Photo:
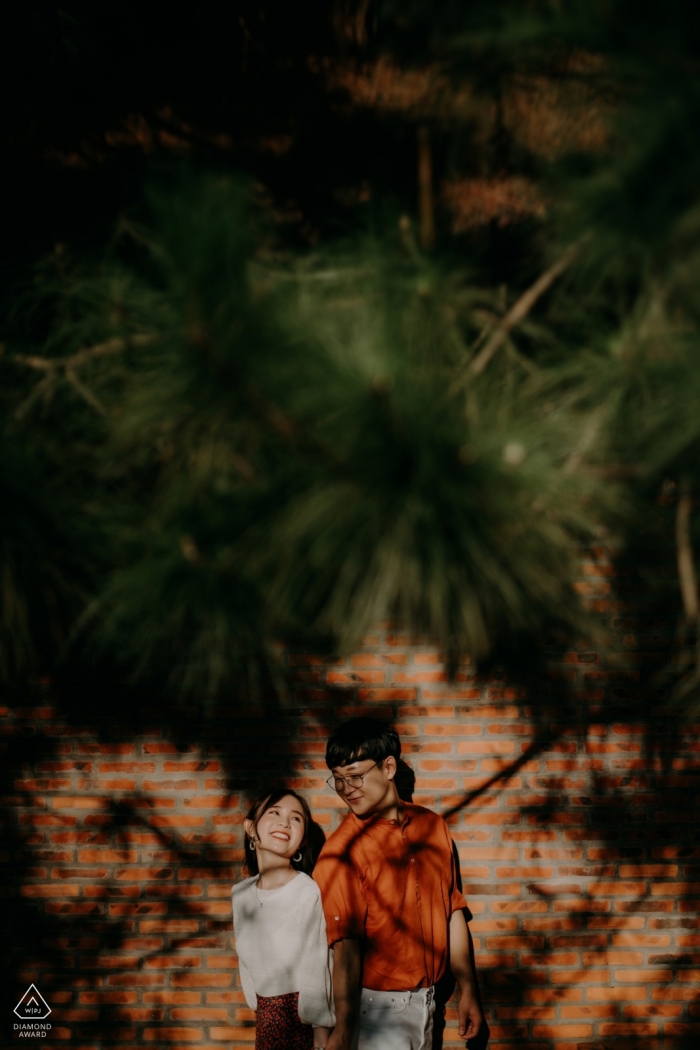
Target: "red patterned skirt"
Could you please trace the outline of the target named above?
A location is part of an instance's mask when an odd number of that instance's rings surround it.
[[[298,1013],[298,991],[284,995],[269,997],[258,996],[257,1002],[255,1050],[313,1050],[313,1028],[300,1020]]]

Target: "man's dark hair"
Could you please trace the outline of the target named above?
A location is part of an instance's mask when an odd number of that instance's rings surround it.
[[[326,762],[329,769],[340,767],[362,759],[371,759],[379,764],[387,757],[392,756],[398,760],[401,753],[401,746],[397,730],[388,721],[367,717],[358,717],[341,724],[331,735],[328,741],[326,752]]]

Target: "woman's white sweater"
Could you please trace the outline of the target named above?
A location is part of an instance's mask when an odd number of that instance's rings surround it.
[[[316,1026],[332,1027],[335,1023],[332,1001],[332,964],[326,936],[326,929],[319,888],[311,878],[299,872],[292,880],[279,888],[271,891],[256,891],[258,875],[233,886],[232,895],[235,940],[243,989],[247,1003],[253,1009],[257,1009],[257,996],[274,996],[299,992],[298,1012],[302,1022]]]

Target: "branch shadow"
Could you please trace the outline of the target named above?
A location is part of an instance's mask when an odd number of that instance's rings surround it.
[[[299,716],[268,678],[252,702],[245,697],[226,697],[207,709],[202,705],[177,706],[153,689],[135,689],[102,667],[94,676],[82,668],[68,668],[53,685],[36,685],[8,705],[4,760],[0,769],[0,792],[13,809],[4,810],[0,846],[4,869],[0,925],[5,945],[2,986],[9,1015],[31,979],[51,999],[53,1028],[69,1043],[109,1045],[131,1039],[144,1024],[163,1027],[162,1046],[177,1040],[177,1026],[165,1027],[167,1006],[177,1001],[204,1003],[205,996],[218,998],[223,1016],[237,999],[236,980],[229,967],[206,977],[206,993],[185,988],[198,953],[227,951],[232,944],[229,887],[242,873],[244,800],[294,778]],[[185,777],[194,794],[203,789],[220,800],[209,830],[196,812],[197,799],[176,800]],[[77,793],[69,809],[61,807],[62,791]],[[320,847],[324,830],[315,824],[311,831]],[[169,767],[174,771],[170,781],[161,772]],[[166,755],[162,767],[151,760]],[[255,1024],[244,1018],[239,1026]]]

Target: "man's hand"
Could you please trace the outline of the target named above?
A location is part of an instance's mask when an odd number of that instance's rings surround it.
[[[469,987],[460,992],[458,1003],[458,1031],[460,1038],[471,1039],[477,1035],[484,1021],[483,1015],[475,994],[473,988]]]
[[[326,1044],[326,1050],[351,1050],[358,1009],[361,987],[361,955],[359,940],[350,938],[337,941],[333,947],[334,962],[333,969],[333,982],[336,1018],[336,1025]]]
[[[324,1050],[327,1048],[329,1036],[332,1030],[327,1027],[314,1026],[313,1031],[313,1042],[314,1050]]]
[[[471,961],[470,941],[468,927],[462,911],[454,912],[450,921],[450,967],[459,987],[458,1016],[460,1038],[470,1039],[476,1037],[484,1021],[476,989],[476,983]]]

